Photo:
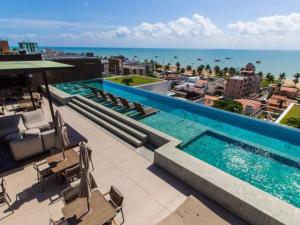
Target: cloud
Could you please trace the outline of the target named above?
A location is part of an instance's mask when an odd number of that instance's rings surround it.
[[[18,29],[26,27],[32,29],[54,30],[64,29],[71,30],[76,30],[81,31],[79,30],[94,29],[111,29],[115,27],[113,27],[95,23],[85,22],[74,22],[58,20],[54,20],[34,19],[12,18],[0,18],[0,28]]]
[[[125,27],[119,28],[112,32],[115,36],[122,37],[128,36],[137,37],[181,37],[194,37],[194,38],[206,36],[216,36],[222,34],[222,32],[209,18],[196,14],[194,14],[191,18],[183,17],[176,20],[165,23],[148,23],[144,22],[137,26],[130,28]]]
[[[296,13],[291,13],[293,14],[285,15],[277,15],[266,17],[261,17],[252,22],[247,22],[239,21],[235,23],[232,23],[228,24],[228,27],[233,30],[236,31],[241,34],[248,35],[266,35],[281,36],[293,33],[300,34],[300,14]]]

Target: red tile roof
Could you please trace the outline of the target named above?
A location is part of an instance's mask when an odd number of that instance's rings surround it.
[[[298,92],[298,88],[290,87],[282,87],[281,86],[280,91],[286,92],[297,93]]]

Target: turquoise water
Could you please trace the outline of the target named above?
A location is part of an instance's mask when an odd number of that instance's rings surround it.
[[[239,68],[243,67],[250,62],[254,63],[257,68],[257,71],[269,72],[276,75],[285,71],[291,79],[293,74],[300,72],[300,51],[276,50],[242,50],[202,49],[162,49],[140,48],[92,48],[70,47],[50,47],[56,50],[74,53],[93,52],[97,55],[101,56],[122,55],[130,59],[133,59],[135,55],[137,60],[152,59],[164,64],[170,63],[174,66],[176,62],[180,62],[184,66],[191,65],[195,68],[201,64],[208,64],[212,66],[218,65],[221,67],[234,67]],[[215,63],[214,59],[220,59],[222,62]],[[256,64],[257,60],[261,61],[261,64]],[[202,61],[197,61],[198,57],[202,59]],[[227,57],[231,58],[230,60],[226,60]],[[175,55],[179,58],[174,58]]]
[[[190,111],[181,109],[159,101],[154,97],[147,97],[113,86],[109,83],[91,82],[87,82],[88,85],[105,90],[116,95],[124,97],[131,101],[136,101],[146,105],[154,107],[160,110],[160,112],[149,117],[139,118],[139,121],[165,133],[177,138],[183,142],[180,148],[184,151],[216,167],[241,179],[300,208],[300,170],[299,145],[286,140],[280,140],[274,137],[242,128],[238,126],[213,119],[206,115],[197,114]],[[82,83],[57,84],[56,87],[68,93],[73,93],[85,95],[90,93],[90,90],[83,88]],[[249,151],[249,147],[245,147],[245,145],[237,145],[215,136],[207,135],[203,135],[208,130],[224,137],[229,137],[235,140],[249,144],[246,146],[255,146],[250,148],[255,151]],[[260,148],[271,154],[261,154]],[[127,114],[135,118],[136,113],[130,112]],[[290,165],[289,160],[297,164]],[[272,154],[281,157],[274,158]]]

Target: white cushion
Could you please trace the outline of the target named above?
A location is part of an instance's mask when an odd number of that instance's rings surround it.
[[[5,136],[9,134],[22,132],[26,130],[26,129],[22,120],[22,119],[21,115],[10,115],[12,116],[8,116],[0,117],[0,138],[4,138]]]

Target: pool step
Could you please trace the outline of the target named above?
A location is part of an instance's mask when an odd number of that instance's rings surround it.
[[[103,113],[93,108],[88,105],[81,102],[75,99],[72,100],[72,101],[68,103],[69,106],[80,113],[96,123],[101,126],[128,142],[136,147],[139,147],[143,145],[147,142],[148,136],[138,131],[133,128],[121,123],[121,122],[113,118],[111,118]]]

